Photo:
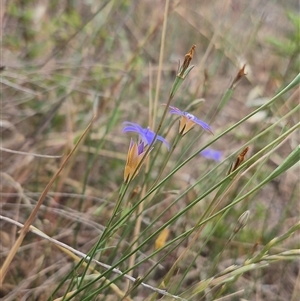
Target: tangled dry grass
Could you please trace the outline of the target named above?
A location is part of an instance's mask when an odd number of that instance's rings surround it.
[[[41,194],[95,114],[92,127],[53,184],[38,212],[33,224],[41,233],[87,254],[102,234],[113,212],[123,174],[129,137],[122,134],[122,121],[131,120],[146,125],[148,121],[148,98],[158,97],[161,103],[165,103],[177,69],[177,64],[193,43],[197,45],[193,61],[194,69],[182,86],[175,106],[191,106],[220,133],[239,121],[291,82],[299,70],[298,48],[294,49],[297,38],[293,24],[287,16],[297,9],[297,1],[170,1],[167,14],[166,35],[162,40],[165,1],[4,1],[1,5],[2,35],[1,74],[1,216],[9,218],[0,220],[1,266],[18,237],[19,226],[11,223],[8,219],[24,224],[37,203]],[[299,163],[291,168],[237,205],[232,213],[217,222],[209,222],[191,249],[187,249],[191,238],[185,240],[175,248],[167,248],[139,265],[129,275],[137,279],[156,267],[143,281],[151,287],[181,294],[188,300],[297,300],[300,293],[299,257],[290,255],[292,260],[271,259],[268,267],[246,271],[230,285],[216,285],[213,290],[189,299],[188,291],[212,273],[212,262],[221,254],[213,275],[218,275],[228,267],[243,262],[274,238],[284,234],[299,221]],[[66,286],[60,288],[53,299],[49,297],[68,272],[74,268],[76,260],[43,237],[29,231],[12,261],[0,290],[1,300],[53,300],[65,294]],[[139,241],[145,241],[150,234],[142,232],[151,224],[156,230],[185,208],[226,172],[229,166],[223,166],[210,178],[189,190],[180,200],[171,206],[179,195],[215,167],[214,163],[199,156],[180,170],[143,209]],[[214,148],[221,149],[225,158],[236,152],[240,147],[283,118],[281,122],[265,136],[251,144],[248,158],[257,153],[287,129],[299,124],[299,86],[278,100],[275,105],[260,112],[214,143]],[[231,187],[218,210],[224,208],[244,190],[248,191],[273,171],[299,143],[297,132],[284,140],[262,166],[249,172]],[[156,291],[122,277],[92,300],[157,300],[171,300],[171,296],[151,295]],[[136,219],[134,214],[127,222],[128,230],[119,227],[110,238],[107,249],[102,250],[101,260],[110,266],[129,253]],[[193,227],[214,197],[210,195],[169,226],[168,241],[178,237]],[[242,78],[228,103],[218,112],[219,101],[236,74],[245,63],[247,76]],[[283,244],[271,248],[269,256],[300,249],[299,231],[293,231]],[[238,218],[247,208],[251,213],[246,229],[227,243]],[[141,261],[155,251],[155,238],[136,251],[135,262]],[[175,149],[162,175],[166,175],[182,160],[183,147]],[[163,279],[184,252],[167,287],[160,286]],[[129,208],[137,202],[136,191],[132,189],[128,198]],[[199,148],[198,141],[187,150],[188,155]],[[122,272],[128,268],[128,261],[117,266]],[[168,137],[176,135],[177,128],[173,126],[168,133]],[[203,135],[199,140],[203,144],[208,143],[210,138]],[[157,106],[155,114],[160,115],[165,107]],[[164,159],[157,156],[156,165],[161,166]],[[165,214],[152,225],[152,221],[165,210]],[[125,297],[119,297],[131,287],[133,291]],[[200,136],[193,132],[189,140],[194,141]],[[163,57],[160,62],[160,48],[164,43]],[[153,171],[149,179],[157,177],[158,171]],[[161,147],[159,151],[166,157],[168,152]],[[116,276],[112,273],[106,277],[112,281]],[[161,71],[160,85],[155,86]],[[77,272],[79,277],[83,271],[82,267]],[[101,274],[106,268],[98,268]]]

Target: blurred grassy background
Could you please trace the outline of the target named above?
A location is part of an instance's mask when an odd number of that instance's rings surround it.
[[[130,135],[122,135],[122,121],[129,120],[148,127],[149,95],[155,95],[164,8],[164,1],[77,1],[73,0],[55,1],[1,1],[2,38],[1,43],[1,127],[1,214],[24,223],[42,191],[62,162],[62,158],[41,158],[30,155],[13,154],[9,150],[58,156],[68,153],[95,113],[97,117],[92,129],[56,182],[39,212],[35,225],[44,232],[84,252],[89,250],[103,229],[111,213],[118,188],[123,181],[123,172]],[[159,104],[166,103],[178,64],[193,44],[197,46],[193,62],[195,67],[172,104],[183,109],[196,99],[205,99],[195,110],[195,114],[210,124],[216,133],[220,133],[265,102],[291,81],[299,70],[299,1],[203,1],[191,0],[187,1],[170,1],[161,82],[159,89]],[[264,245],[273,237],[282,233],[299,218],[299,165],[273,181],[247,200],[246,209],[251,209],[250,226],[226,249],[220,264],[220,270],[249,252],[255,243]],[[29,233],[12,264],[0,294],[3,300],[45,300],[72,263],[51,245]],[[247,287],[247,300],[289,300],[299,282],[299,261],[290,263],[279,263],[240,278],[238,283],[228,293]],[[294,108],[299,102],[299,88],[280,100],[216,142],[214,148],[222,150],[224,158],[236,152],[239,148]],[[145,209],[143,227],[169,205],[174,195],[209,171],[216,164],[200,157],[181,169]],[[183,283],[182,290],[201,278],[201,267],[215,258],[229,236],[242,208],[238,209],[221,222],[207,244]],[[240,193],[242,188],[248,191],[268,175],[291,151],[300,141],[294,137],[283,144],[261,169],[245,176],[228,194],[228,202]],[[189,192],[156,223],[160,226],[215,181],[224,177],[227,164]],[[251,146],[250,156],[272,141],[287,127],[299,123],[299,113],[291,116]],[[246,64],[246,75],[237,87],[231,100],[216,117],[214,113],[222,96],[242,64]],[[185,149],[189,155],[199,147],[198,142],[204,145],[210,137],[191,132],[190,140],[195,142],[190,149],[185,146],[175,151],[166,168],[165,175],[178,163]],[[204,207],[197,204],[196,209],[179,219],[171,228],[171,237],[175,237],[193,225]],[[1,222],[1,263],[5,257],[17,236],[17,227]],[[148,282],[155,286],[180,253],[180,247],[165,259],[164,266],[149,277]],[[299,235],[284,244],[286,248],[299,247]],[[138,289],[134,300],[144,300],[150,291]],[[143,264],[134,271],[135,276],[144,274],[149,265]],[[177,270],[179,279],[190,262],[188,258]],[[209,226],[193,252],[197,252],[213,224]],[[141,257],[153,250],[153,242],[141,250]],[[96,300],[117,300],[112,292]],[[156,114],[160,116],[165,107],[159,105]],[[151,176],[154,180],[158,173],[153,170]],[[165,157],[166,151],[163,146],[160,150]],[[176,132],[175,126],[168,137]],[[207,197],[206,204],[213,198]],[[119,249],[125,249],[126,242]]]

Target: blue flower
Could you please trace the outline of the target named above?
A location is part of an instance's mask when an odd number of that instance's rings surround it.
[[[138,133],[141,140],[145,145],[151,145],[152,142],[155,136],[155,133],[148,128],[143,128],[139,125],[135,123],[125,121],[123,124],[124,125],[123,132],[133,132]],[[162,136],[158,135],[157,134],[156,140],[158,140],[164,143],[167,147],[169,150],[169,144]]]
[[[210,126],[203,121],[197,118],[193,115],[187,112],[182,111],[175,107],[170,106],[169,108],[171,114],[174,114],[182,116],[180,120],[179,132],[182,136],[183,135],[190,131],[194,126],[196,124],[200,125],[203,129],[213,134],[213,132]]]
[[[214,160],[219,162],[220,161],[221,161],[222,156],[222,152],[220,151],[208,148],[200,152],[201,155],[207,159],[209,159]]]

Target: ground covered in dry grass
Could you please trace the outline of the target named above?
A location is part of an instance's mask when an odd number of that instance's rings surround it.
[[[164,21],[165,1],[3,1],[1,5],[2,36],[1,47],[1,204],[1,216],[24,224],[46,186],[95,114],[96,116],[91,128],[50,189],[32,224],[43,233],[87,254],[103,232],[113,212],[123,175],[130,135],[122,133],[122,121],[132,121],[147,127],[155,117],[162,115],[178,66],[194,43],[196,48],[192,63],[195,67],[181,86],[172,105],[190,109],[213,128],[216,136],[255,110],[292,81],[299,71],[299,28],[295,27],[295,13],[299,7],[297,1],[170,1],[167,15],[166,36],[162,39]],[[171,245],[128,272],[135,278],[144,276],[154,266],[153,271],[142,280],[153,287],[162,288],[161,282],[179,257],[184,254],[165,289],[175,295],[183,295],[188,300],[296,300],[300,293],[300,259],[283,260],[277,259],[268,266],[244,273],[227,286],[219,286],[189,299],[184,293],[194,285],[234,264],[239,264],[263,248],[271,239],[287,232],[299,219],[299,163],[246,198],[222,219],[209,221],[196,242],[187,250],[192,237],[188,236],[175,248]],[[64,295],[67,286],[61,287],[53,299],[47,299],[77,261],[40,236],[29,232],[11,263],[0,289],[1,300],[56,300]],[[175,199],[215,167],[216,163],[199,155],[173,175],[143,207],[139,242],[145,241],[152,232],[163,225],[226,174],[231,160],[226,161],[212,176],[196,185],[174,203]],[[212,147],[222,151],[222,160],[234,154],[250,141],[247,159],[273,141],[283,132],[299,123],[299,86],[279,99],[275,104],[261,111],[216,141]],[[216,209],[221,210],[243,192],[247,192],[270,174],[299,143],[299,129],[278,146],[274,153],[232,185]],[[131,250],[137,215],[133,214],[126,224],[117,228],[101,252],[101,261],[112,266]],[[210,141],[212,136],[193,129],[181,146],[175,149],[161,176],[166,176],[189,155]],[[168,241],[176,238],[193,227],[215,196],[213,192],[168,226]],[[138,284],[125,298],[111,286],[90,300],[142,300],[173,299],[162,295],[153,296],[154,291]],[[19,227],[6,220],[0,219],[0,238],[1,266],[18,237]],[[270,250],[270,255],[300,248],[300,233],[296,231],[280,244]],[[138,201],[145,185],[139,178],[128,191],[124,212]],[[239,81],[230,100],[219,110],[220,100],[244,63],[246,75]],[[251,212],[246,228],[228,243],[238,218],[246,209]],[[136,252],[135,263],[155,252],[157,240],[153,238]],[[156,156],[155,166],[161,166],[169,151],[162,145],[154,148],[149,158]],[[122,277],[114,282],[123,294],[132,284]],[[164,137],[171,141],[178,131],[175,125],[171,128],[163,126]],[[153,168],[149,174],[148,189],[159,175],[158,169]],[[260,139],[259,134],[282,118],[282,122]],[[149,100],[157,97],[159,105],[149,114]],[[130,263],[126,261],[118,266],[121,271],[127,269]],[[167,210],[158,220],[152,222],[163,210]],[[117,276],[111,272],[106,278],[112,280]],[[160,64],[162,40],[164,46]],[[97,267],[100,274],[106,269]],[[103,280],[94,286],[105,285]],[[78,278],[84,269],[78,269]],[[156,82],[160,73],[159,87]],[[80,295],[73,300],[82,300]]]

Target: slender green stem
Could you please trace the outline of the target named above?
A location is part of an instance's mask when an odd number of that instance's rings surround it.
[[[105,248],[105,240],[108,235],[110,228],[111,225],[115,217],[118,212],[123,199],[129,184],[123,183],[120,189],[119,197],[117,202],[114,208],[112,215],[107,224],[105,229],[96,244],[88,254],[90,258],[90,259],[87,264],[82,275],[81,280],[79,284],[79,288],[81,286],[84,280],[84,276],[85,276],[94,257],[97,251],[101,247]]]
[[[178,144],[182,137],[182,135],[178,134],[175,139],[174,144],[173,143],[172,147],[164,161],[164,164],[161,169],[160,172],[155,181],[152,185],[150,189],[151,189],[156,185],[160,178],[167,164]]]

